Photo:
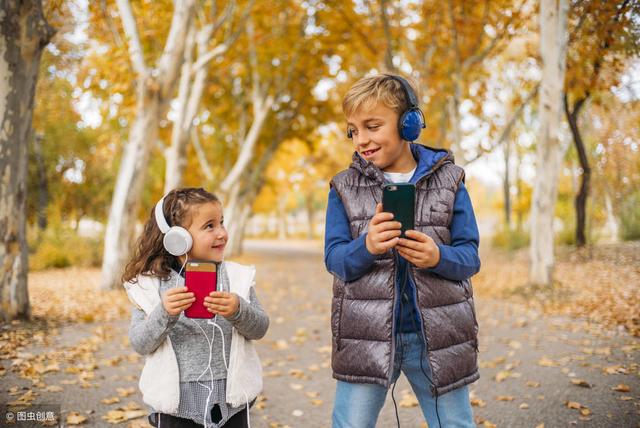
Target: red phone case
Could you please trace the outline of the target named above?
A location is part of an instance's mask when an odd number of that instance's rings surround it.
[[[217,271],[215,263],[209,262],[192,261],[187,264],[185,276],[185,285],[189,292],[193,292],[196,299],[191,306],[184,311],[186,317],[208,319],[213,318],[215,314],[208,311],[204,304],[204,298],[217,289]]]

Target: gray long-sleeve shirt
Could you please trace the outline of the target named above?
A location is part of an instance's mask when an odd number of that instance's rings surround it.
[[[176,316],[169,316],[161,302],[148,316],[139,308],[133,308],[129,334],[129,340],[134,350],[142,355],[151,354],[169,335],[177,359],[180,376],[180,382],[201,381],[226,378],[226,371],[222,355],[222,342],[220,331],[209,323],[207,319],[194,319],[185,317],[183,312]],[[232,327],[236,328],[239,333],[249,340],[260,339],[265,335],[269,324],[269,319],[259,302],[253,287],[250,293],[249,302],[240,297],[239,311],[229,319],[219,316],[215,320],[224,333],[225,360],[229,360]],[[170,288],[182,285],[181,277],[173,270],[168,280],[161,282],[159,291],[161,295]],[[218,276],[218,290],[229,291],[229,282],[224,263],[220,263]],[[209,361],[209,342],[213,337],[211,365],[211,372],[207,369]]]

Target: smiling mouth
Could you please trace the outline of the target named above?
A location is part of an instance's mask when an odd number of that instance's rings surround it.
[[[380,148],[374,148],[376,149],[365,150],[367,151],[362,151],[361,154],[366,157],[368,157],[372,155],[377,152]]]

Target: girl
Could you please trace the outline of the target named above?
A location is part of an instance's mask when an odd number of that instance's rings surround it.
[[[155,427],[250,427],[248,408],[262,388],[261,366],[251,340],[263,338],[270,322],[255,294],[255,268],[223,260],[223,253],[228,237],[223,221],[223,207],[217,197],[201,188],[184,188],[170,191],[152,211],[122,278],[129,297],[134,304],[129,334],[130,343],[135,351],[147,357],[139,382],[144,402],[153,408],[148,420]],[[193,304],[195,297],[184,285],[184,267],[189,259],[210,260],[218,263],[217,290],[205,298],[205,307],[216,316],[212,320],[188,318],[181,313]]]

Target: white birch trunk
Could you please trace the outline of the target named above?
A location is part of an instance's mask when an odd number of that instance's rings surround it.
[[[536,150],[536,173],[531,211],[530,280],[533,284],[551,285],[554,263],[554,234],[553,223],[557,194],[557,183],[564,152],[561,136],[562,99],[566,64],[567,30],[567,19],[568,5],[567,0],[541,0],[540,11],[540,47],[543,69],[539,100],[540,129]]]
[[[106,231],[100,288],[105,289],[118,287],[125,264],[128,259],[141,195],[146,176],[150,148],[153,141],[157,138],[159,121],[166,113],[169,101],[172,97],[182,64],[186,39],[194,8],[194,0],[176,0],[171,25],[165,46],[155,70],[149,70],[144,60],[135,19],[128,0],[117,0],[120,16],[128,39],[131,61],[137,74],[137,107],[136,114],[122,158],[113,195]]]
[[[28,269],[26,231],[26,215],[27,145],[32,132],[32,117],[34,105],[34,96],[42,51],[54,33],[43,16],[41,0],[26,1],[0,2],[0,220],[0,322],[6,322],[18,318],[30,318],[30,309],[27,285],[27,273]]]

